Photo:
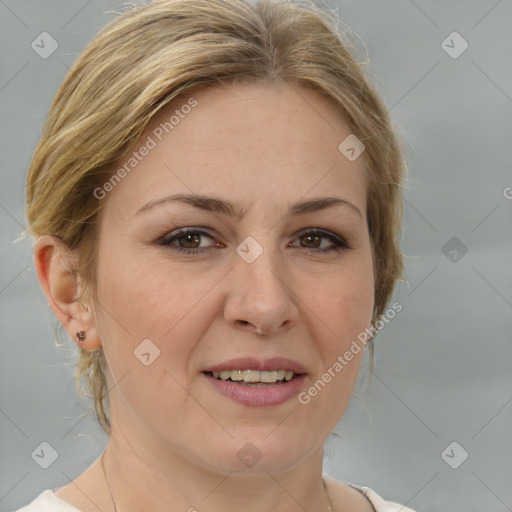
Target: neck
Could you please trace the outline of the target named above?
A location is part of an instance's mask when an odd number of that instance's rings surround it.
[[[106,477],[112,496],[112,511],[123,512],[127,511],[136,512],[144,510],[168,510],[195,512],[205,510],[209,512],[224,512],[228,510],[243,510],[247,512],[260,512],[270,510],[282,512],[301,512],[308,510],[329,512],[329,498],[324,488],[322,477],[323,448],[320,448],[290,470],[277,473],[269,471],[258,472],[253,470],[242,473],[222,473],[192,463],[177,453],[162,447],[134,444],[123,430],[113,430],[104,453],[104,465]]]

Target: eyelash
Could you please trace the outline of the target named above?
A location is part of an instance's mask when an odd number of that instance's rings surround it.
[[[189,249],[170,245],[174,242],[188,235],[193,234],[207,237],[213,240],[213,238],[209,233],[193,228],[190,229],[179,229],[166,235],[157,241],[158,245],[168,247],[172,250],[180,253],[192,255],[191,254],[203,253],[208,250],[216,248],[215,246],[211,246],[204,248]],[[317,228],[304,231],[297,237],[299,239],[309,235],[318,236],[327,239],[333,243],[333,246],[321,249],[309,248],[305,247],[307,253],[319,253],[321,254],[339,252],[350,248],[346,241],[339,237],[327,231],[325,231]]]

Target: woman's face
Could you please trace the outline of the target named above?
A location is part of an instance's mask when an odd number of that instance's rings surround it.
[[[114,171],[125,165],[125,174],[102,199],[105,203],[100,222],[97,280],[96,325],[116,386],[111,390],[113,435],[120,431],[161,458],[180,456],[193,463],[224,471],[275,471],[289,469],[319,449],[340,418],[350,398],[364,350],[354,351],[351,361],[344,357],[359,333],[369,325],[373,308],[374,275],[366,214],[366,183],[363,159],[348,160],[337,147],[352,132],[329,103],[315,92],[290,86],[241,84],[204,89],[159,113],[140,138],[137,155],[117,162]],[[283,370],[296,372],[293,380],[275,383],[243,384],[237,378],[268,381],[283,378]],[[343,201],[319,202],[329,196]],[[183,200],[172,199],[176,194],[189,197]],[[266,370],[241,373],[237,370]],[[313,392],[307,391],[320,379]]]

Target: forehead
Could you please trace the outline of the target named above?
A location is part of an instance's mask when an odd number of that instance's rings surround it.
[[[216,86],[198,90],[163,108],[150,122],[134,148],[121,160],[115,163],[113,171],[124,169],[123,177],[108,194],[106,209],[114,208],[124,218],[129,218],[144,204],[167,194],[182,193],[218,195],[231,200],[249,205],[260,203],[270,206],[288,204],[308,195],[314,196],[331,195],[335,192],[348,197],[364,212],[366,197],[366,171],[362,157],[350,162],[337,148],[351,133],[350,128],[330,101],[318,93],[296,85],[243,83],[230,86]]]

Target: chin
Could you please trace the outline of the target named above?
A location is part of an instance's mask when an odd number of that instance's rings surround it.
[[[264,435],[244,436],[237,437],[228,443],[221,446],[217,445],[218,450],[211,452],[211,444],[207,458],[203,457],[202,461],[204,465],[223,473],[250,474],[258,474],[277,473],[290,471],[322,446],[320,441],[313,446],[306,443],[306,439],[296,439],[292,436],[277,436],[272,440],[267,430]]]

